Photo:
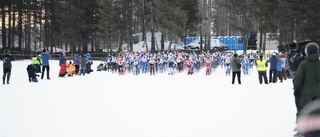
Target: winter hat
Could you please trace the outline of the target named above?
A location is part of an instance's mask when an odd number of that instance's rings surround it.
[[[234,57],[238,57],[238,56],[235,52]]]
[[[319,52],[319,48],[318,44],[314,43],[315,42],[311,42],[307,44],[305,48],[306,57],[307,56],[308,56],[312,54],[318,54]]]
[[[263,59],[263,55],[259,55],[259,58],[262,59]]]
[[[7,50],[4,50],[4,54],[6,55],[10,54],[10,50],[9,49],[5,49]]]
[[[301,110],[301,115],[299,116],[297,124],[298,125],[298,129],[297,127],[299,133],[303,133],[305,137],[319,137],[320,135],[320,100],[315,100],[306,105],[302,111]]]

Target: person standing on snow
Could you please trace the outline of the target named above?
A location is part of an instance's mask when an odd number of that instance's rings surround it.
[[[287,57],[284,53],[280,53],[280,59],[282,63],[282,75],[284,80],[287,80],[287,76],[286,63]]]
[[[298,53],[300,54],[296,56],[298,57],[295,57],[293,61],[293,62],[290,67],[290,71],[294,72],[293,73],[293,80],[295,75],[295,74],[298,68],[298,67],[303,60],[305,60],[306,57],[305,46],[306,45],[302,46]],[[298,114],[300,94],[298,94],[298,92],[294,90],[295,103],[297,111],[296,116],[297,118],[298,116]]]
[[[277,53],[274,52],[269,60],[270,64],[269,73],[269,83],[276,83],[277,81],[277,61],[278,63]]]
[[[293,80],[294,88],[294,95],[298,98],[297,117],[300,115],[300,111],[305,107],[305,105],[314,100],[319,99],[320,99],[320,71],[319,50],[319,45],[313,42],[311,42],[307,44],[305,48],[306,58],[304,61],[302,61],[298,67],[297,71]]]
[[[86,73],[90,74],[91,70],[92,61],[89,61],[91,57],[92,56],[88,53],[85,53],[84,56],[86,60]]]
[[[260,59],[256,61],[258,73],[259,82],[261,85],[263,80],[265,84],[269,84],[267,78],[267,73],[266,75],[267,71],[266,73],[268,65],[268,64],[266,60],[264,60],[262,55],[260,55]]]
[[[51,54],[49,54],[46,50],[45,48],[41,54],[42,64],[42,72],[41,79],[43,79],[45,70],[47,71],[47,79],[50,80],[49,71],[50,73],[49,59],[51,58]]]
[[[234,84],[235,80],[235,76],[237,76],[238,80],[238,84],[241,84],[241,66],[239,69],[238,64],[241,64],[241,61],[237,54],[235,52],[234,57],[231,62],[232,76],[232,84]]]
[[[66,60],[65,55],[66,54],[62,52],[59,57],[59,66],[62,66],[60,65],[65,64]]]
[[[282,60],[281,59],[280,55],[278,58],[277,65],[277,75],[281,83],[282,83],[284,78],[283,73],[283,68],[282,67],[285,62]]]
[[[86,59],[84,55],[81,55],[80,60],[80,77],[81,75],[85,76],[86,70]]]
[[[3,84],[5,84],[5,80],[7,77],[7,84],[10,84],[10,79],[12,66],[11,61],[14,61],[14,59],[10,54],[10,49],[9,51],[8,49],[4,51],[4,53],[5,55],[1,57],[0,58],[3,62],[3,77],[2,75]]]
[[[75,68],[75,75],[78,75],[80,71],[80,56],[78,52],[76,52],[73,58],[73,60]]]

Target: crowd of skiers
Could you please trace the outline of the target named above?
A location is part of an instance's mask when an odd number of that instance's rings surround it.
[[[252,69],[254,65],[258,65],[256,60],[260,59],[260,54],[262,57],[262,59],[266,60],[266,63],[270,64],[269,71],[269,80],[264,82],[267,84],[270,83],[276,83],[279,78],[280,82],[281,82],[289,77],[291,78],[291,74],[286,71],[289,67],[290,61],[288,53],[275,52],[270,55],[264,57],[261,53],[257,52],[255,53],[241,54],[239,55],[233,52],[222,53],[222,52],[211,53],[209,52],[202,52],[198,54],[194,52],[190,53],[178,52],[160,52],[156,53],[134,52],[135,53],[127,52],[123,52],[122,54],[115,56],[108,56],[105,61],[105,63],[101,63],[97,68],[97,71],[110,71],[114,74],[122,75],[127,74],[140,75],[138,74],[148,73],[152,75],[163,73],[168,73],[168,75],[172,75],[186,71],[187,75],[191,75],[195,73],[198,73],[200,69],[205,68],[205,75],[210,75],[218,67],[224,68],[226,76],[230,76],[231,72],[243,72],[244,75],[250,75],[250,69]],[[267,71],[268,66],[263,66],[266,67],[262,70]]]
[[[165,52],[152,53],[142,52],[123,52],[118,55],[111,55],[106,58],[105,63],[101,63],[97,68],[97,71],[110,71],[114,74],[124,75],[126,74],[139,75],[144,73],[154,75],[162,73],[166,73],[169,75],[173,75],[177,73],[186,72],[187,75],[192,75],[199,72],[202,68],[205,68],[205,75],[211,75],[214,70],[218,67],[225,69],[226,76],[230,76],[232,73],[232,84],[234,84],[235,77],[238,77],[238,83],[241,84],[241,72],[245,75],[250,75],[250,71],[256,64],[259,74],[259,79],[260,85],[264,79],[264,83],[276,83],[279,78],[280,82],[294,76],[292,71],[287,71],[292,61],[293,55],[289,55],[289,53],[271,53],[271,55],[265,55],[262,59],[269,63],[264,66],[259,65],[258,59],[263,55],[259,52],[244,54],[245,53],[239,55],[234,52],[225,52],[227,53],[217,52],[213,53],[207,52],[196,53],[174,52],[165,51]],[[91,56],[89,53],[82,53],[77,52],[73,55],[73,59],[67,59],[65,54],[61,53],[59,57],[59,64],[60,68],[59,73],[59,77],[78,75],[83,76],[93,71],[91,67],[92,63]],[[38,82],[37,76],[41,76],[42,80],[45,76],[50,81],[50,65],[49,61],[51,58],[51,54],[44,49],[40,55],[34,55],[31,59],[32,63],[27,66],[27,70],[30,82]],[[269,79],[267,80],[266,76],[268,64],[270,64],[269,71]],[[9,83],[10,75],[11,74],[5,73],[8,78],[7,83]],[[5,82],[4,77],[3,75],[3,82]],[[4,54],[9,56],[9,53]],[[7,67],[5,72],[8,72]],[[72,60],[68,62],[67,60]]]
[[[110,71],[115,74],[121,74],[119,75],[130,74],[137,75],[145,73],[152,75],[163,73],[168,73],[168,75],[173,75],[176,73],[180,73],[187,69],[187,75],[191,75],[198,72],[203,66],[207,67],[206,75],[210,75],[212,71],[218,63],[218,54],[200,53],[202,54],[190,53],[190,54],[179,52],[164,52],[154,53],[136,52],[134,53],[124,52],[117,56],[108,56],[105,61],[105,63],[100,64],[97,68],[98,71]]]
[[[258,80],[261,85],[264,81],[264,84],[275,83],[279,80],[281,82],[288,79],[293,79],[293,84],[295,100],[297,111],[297,127],[298,133],[296,136],[314,137],[308,135],[320,135],[320,124],[316,125],[308,125],[309,119],[304,115],[310,115],[314,116],[320,120],[320,107],[315,112],[305,113],[302,112],[307,104],[318,101],[320,96],[320,69],[319,46],[315,43],[311,42],[296,52],[277,52],[267,53],[253,52],[246,54],[243,53],[239,55],[234,52],[223,53],[219,52],[214,53],[206,52],[197,53],[171,52],[145,53],[147,52],[124,52],[118,55],[106,57],[105,63],[98,64],[97,71],[110,71],[114,74],[124,75],[126,74],[139,75],[143,73],[153,75],[161,73],[166,73],[172,75],[186,71],[188,76],[195,73],[199,73],[200,69],[205,68],[205,75],[210,75],[218,66],[225,70],[225,75],[229,77],[232,71],[232,84],[235,84],[235,77],[238,77],[238,84],[241,84],[241,72],[245,75],[250,75],[251,70],[255,66],[259,76]],[[62,52],[59,57],[59,77],[78,75],[83,76],[93,71],[91,67],[92,63],[90,53],[79,54],[77,51],[71,61],[67,62],[66,55]],[[26,67],[29,82],[38,82],[39,73],[41,73],[41,79],[43,79],[46,71],[47,80],[50,80],[50,64],[51,54],[44,49],[40,55],[34,55],[31,59],[32,63]],[[3,62],[3,74],[2,78],[3,84],[10,84],[10,78],[12,66],[11,63],[14,59],[11,55],[9,50],[5,50],[4,55],[0,57]]]

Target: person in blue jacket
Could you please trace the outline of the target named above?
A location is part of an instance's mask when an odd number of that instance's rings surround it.
[[[84,56],[86,60],[86,73],[90,74],[91,71],[92,73],[91,64],[92,66],[92,61],[90,61],[91,55],[89,53],[85,53]]]
[[[278,53],[274,52],[269,60],[270,64],[269,73],[269,83],[276,83],[277,81],[277,65],[278,61],[277,54]]]
[[[283,79],[282,71],[282,69],[283,71],[282,66],[285,62],[284,61],[280,59],[280,55],[278,58],[277,67],[277,75],[281,83],[282,83],[284,78]]]
[[[62,52],[59,57],[59,66],[63,65],[61,64],[66,64],[63,62],[66,62],[66,57],[64,56],[66,56],[64,52]]]
[[[42,72],[41,79],[43,79],[45,70],[47,73],[47,79],[50,80],[49,71],[50,73],[49,59],[51,59],[51,54],[49,54],[46,50],[45,48],[41,54],[42,64]]]
[[[75,74],[78,75],[80,71],[80,56],[78,52],[78,50],[75,54],[73,59],[75,67]]]

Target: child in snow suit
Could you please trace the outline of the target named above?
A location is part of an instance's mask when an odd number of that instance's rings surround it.
[[[76,68],[74,64],[72,64],[71,60],[68,65],[67,72],[67,73],[69,77],[74,75],[76,70]]]

